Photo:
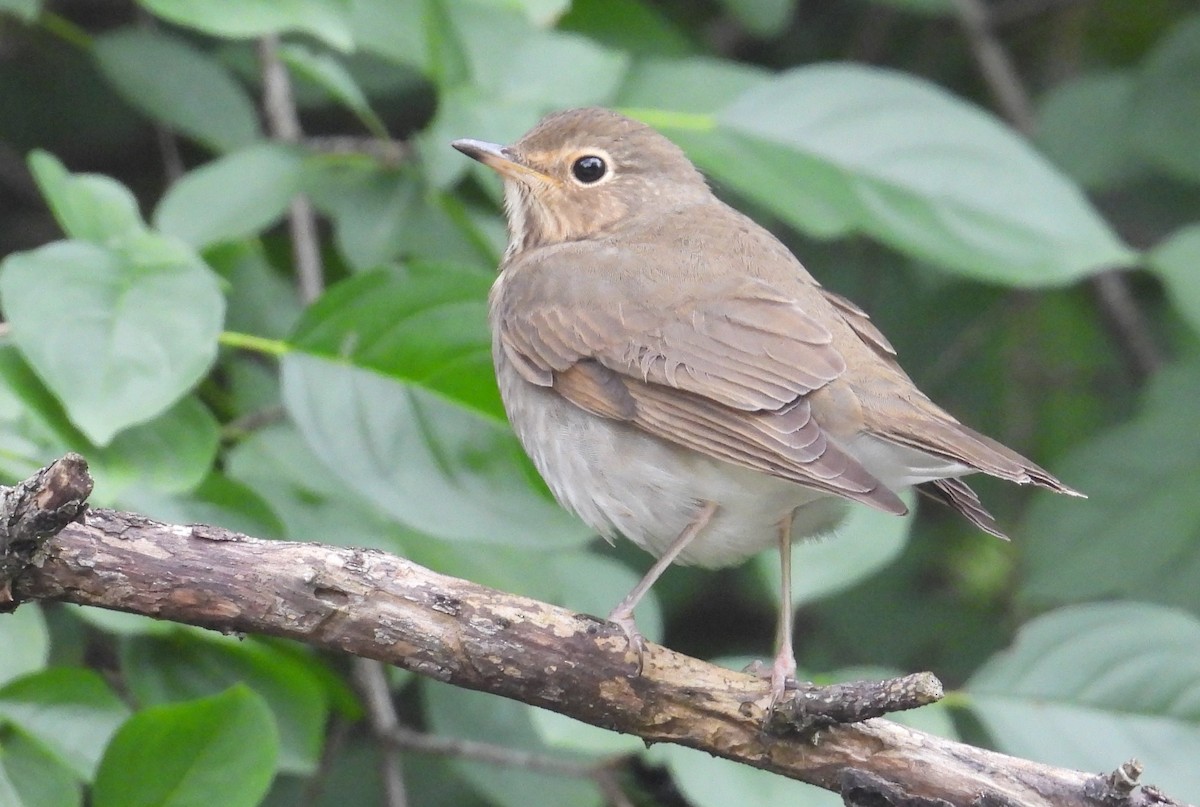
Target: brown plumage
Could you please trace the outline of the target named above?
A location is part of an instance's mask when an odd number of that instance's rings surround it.
[[[777,238],[716,198],[682,151],[651,128],[605,109],[581,109],[551,115],[511,147],[461,140],[454,147],[496,169],[504,178],[510,242],[490,299],[495,361],[504,403],[518,436],[560,502],[605,535],[625,535],[661,558],[645,579],[610,616],[624,628],[640,658],[642,644],[632,620],[633,606],[672,560],[717,566],[736,562],[776,542],[788,570],[791,540],[828,531],[841,520],[847,500],[899,515],[907,511],[896,491],[913,484],[991,534],[1004,535],[961,477],[974,472],[1076,494],[1030,460],[963,425],[921,393],[901,368],[891,344],[856,304],[821,287]],[[790,596],[786,574],[779,649],[772,675],[772,703],[794,670],[790,632]]]

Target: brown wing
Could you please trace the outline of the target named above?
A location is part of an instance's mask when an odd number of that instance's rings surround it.
[[[505,306],[499,331],[504,349],[528,380],[548,387],[551,373],[565,370],[586,357],[619,373],[669,387],[692,392],[732,408],[749,411],[776,410],[835,379],[845,371],[844,359],[832,345],[832,334],[793,301],[773,291],[762,281],[743,279],[727,288],[710,291],[705,300],[681,300],[658,309],[634,301],[611,306],[575,302],[552,305],[540,301],[545,297],[529,293]],[[507,282],[514,285],[531,279],[517,277]]]
[[[824,297],[838,312],[864,342],[870,346],[881,359],[895,365],[896,350],[887,338],[874,324],[867,313],[855,303],[839,294],[822,288],[821,292]]]
[[[572,295],[536,293],[539,274],[516,272],[504,280],[503,298],[497,302],[499,344],[521,374],[532,383],[551,387],[573,403],[597,415],[623,420],[659,437],[734,464],[862,502],[894,514],[907,511],[902,501],[852,458],[831,442],[814,419],[805,396],[843,374],[846,364],[832,344],[832,334],[793,301],[758,280],[742,278],[723,289],[707,286],[704,299],[689,298],[685,289],[668,289],[666,304],[652,307],[627,294],[619,306],[585,302]],[[570,268],[541,276],[556,277]]]

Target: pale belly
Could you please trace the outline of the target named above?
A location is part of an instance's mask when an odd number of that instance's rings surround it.
[[[661,440],[628,425],[589,414],[549,390],[528,383],[501,357],[497,357],[497,373],[506,410],[520,441],[559,502],[602,535],[611,538],[621,535],[659,557],[697,514],[705,502],[715,502],[719,508],[712,521],[677,558],[680,563],[712,567],[734,565],[766,548],[776,546],[781,524],[792,518],[792,538],[798,539],[828,532],[843,519],[848,505],[844,500],[740,467]]]

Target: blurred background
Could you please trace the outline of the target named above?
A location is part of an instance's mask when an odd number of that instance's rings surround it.
[[[485,298],[506,240],[497,179],[447,146],[456,137],[511,142],[550,110],[592,104],[618,108],[655,126],[685,148],[721,196],[777,233],[824,285],[857,301],[889,337],[916,383],[960,419],[1028,455],[1091,498],[1075,501],[983,480],[977,490],[1014,540],[1003,544],[931,504],[904,520],[858,511],[837,534],[796,552],[797,653],[805,675],[823,681],[932,669],[952,690],[944,703],[906,717],[923,729],[1050,763],[1101,772],[1137,756],[1149,781],[1181,801],[1200,801],[1200,217],[1200,10],[1183,0],[297,0],[0,0],[0,475],[12,482],[71,448],[87,456],[98,482],[93,502],[171,521],[218,524],[263,537],[377,547],[476,582],[604,615],[651,562],[625,541],[611,548],[554,505],[509,432],[491,373]],[[727,805],[757,800],[836,805],[826,792],[677,748],[653,747],[510,702],[270,640],[230,638],[124,615],[48,604],[0,618],[0,805],[177,804],[154,795],[175,791],[225,805]],[[671,569],[638,615],[648,637],[732,667],[770,656],[778,572],[772,553],[731,570]],[[543,767],[472,753],[440,739],[465,739],[530,753]],[[405,729],[386,741],[370,726],[383,708]],[[200,786],[184,770],[216,775]]]

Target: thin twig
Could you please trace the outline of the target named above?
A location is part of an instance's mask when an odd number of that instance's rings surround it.
[[[412,752],[465,759],[482,763],[552,775],[592,781],[602,793],[610,807],[631,807],[631,802],[621,789],[610,760],[586,763],[472,740],[431,735],[398,726],[394,731],[381,738],[396,748]]]
[[[297,807],[314,807],[320,800],[334,763],[344,746],[350,725],[347,720],[336,714],[331,719],[316,771],[309,777],[299,798]]]
[[[348,136],[326,136],[305,136],[301,141],[304,146],[313,152],[335,156],[366,156],[388,167],[394,167],[411,158],[413,151],[411,144],[403,140]]]
[[[408,802],[398,746],[390,741],[395,732],[403,730],[393,704],[385,666],[381,662],[357,657],[353,662],[353,678],[361,698],[372,733],[381,744],[381,757],[380,772],[384,787],[385,807],[406,807]]]
[[[1029,138],[1036,130],[1036,118],[1032,101],[1009,54],[995,35],[987,6],[980,0],[953,0],[973,55],[1002,113],[1016,129]],[[1142,378],[1152,375],[1162,366],[1164,360],[1154,341],[1149,323],[1137,305],[1125,276],[1115,269],[1095,274],[1089,282],[1112,336],[1124,353],[1133,373]]]
[[[259,53],[262,71],[264,108],[268,129],[273,138],[288,143],[299,143],[302,133],[294,101],[290,77],[278,54],[279,41],[277,36],[269,35],[259,39]],[[301,301],[307,304],[319,297],[324,287],[323,267],[320,252],[315,213],[307,197],[300,193],[291,201],[288,219]]]

